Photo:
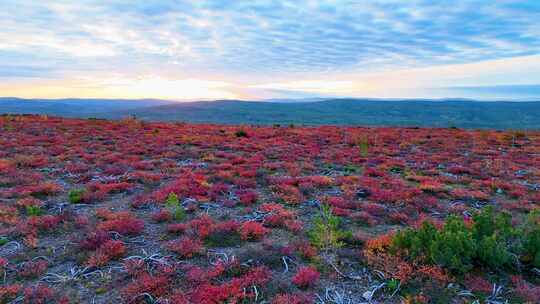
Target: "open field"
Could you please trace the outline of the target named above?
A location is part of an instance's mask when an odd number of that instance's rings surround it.
[[[540,131],[502,131],[431,128],[405,128],[253,126],[150,122],[132,119],[114,121],[3,115],[0,119],[0,303],[35,303],[439,303],[537,303],[540,296],[540,217],[534,210],[540,206]]]

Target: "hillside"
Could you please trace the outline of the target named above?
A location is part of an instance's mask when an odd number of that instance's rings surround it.
[[[186,103],[173,104],[133,110],[123,112],[127,114],[134,114],[141,119],[163,121],[173,121],[204,122],[234,124],[242,123],[247,124],[295,124],[318,125],[357,125],[445,127],[454,126],[466,128],[535,129],[540,128],[540,108],[540,102],[486,102],[455,100],[434,101],[430,100],[406,100],[402,101],[386,100],[338,99],[315,102],[297,103],[284,103],[229,101]]]
[[[24,113],[58,115],[68,117],[90,117],[119,119],[133,114],[141,119],[155,121],[181,121],[199,123],[254,124],[340,125],[406,126],[480,128],[505,129],[540,129],[540,102],[493,102],[462,100],[380,100],[358,99],[334,99],[304,102],[234,101],[177,102],[157,100],[26,100],[5,98],[0,100],[0,113]]]
[[[153,99],[130,100],[122,99],[80,99],[76,98],[66,99],[25,99],[9,97],[0,97],[0,113],[35,114],[42,114],[69,117],[89,117],[93,116],[106,117],[110,115],[110,118],[120,117],[119,111],[128,111],[139,108],[150,107],[168,104],[172,101],[168,101]]]

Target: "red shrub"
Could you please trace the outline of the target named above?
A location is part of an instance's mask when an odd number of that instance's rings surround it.
[[[172,214],[170,210],[164,209],[160,209],[159,211],[153,214],[152,215],[152,220],[159,223],[162,222],[167,222],[172,220]]]
[[[491,292],[493,288],[493,284],[492,284],[484,278],[480,276],[467,276],[465,279],[464,284],[466,287],[474,292],[480,292],[486,294],[492,293]]]
[[[361,212],[356,212],[351,214],[350,217],[355,221],[360,223],[361,224],[369,226],[373,226],[377,224],[377,220],[369,213],[364,211],[359,211]]]
[[[17,273],[19,277],[26,278],[26,279],[31,278],[37,278],[46,272],[46,271],[48,267],[48,262],[45,260],[39,260],[35,261],[30,261],[22,264],[21,268],[19,269]]]
[[[488,200],[489,196],[485,193],[481,191],[469,190],[461,188],[451,190],[450,194],[454,197],[460,199],[467,199],[484,200]]]
[[[352,209],[355,207],[354,204],[353,204],[342,197],[338,197],[332,196],[334,197],[326,197],[323,201],[334,208],[348,209]]]
[[[295,214],[293,211],[287,210],[282,205],[274,203],[265,203],[260,206],[260,210],[263,212],[268,213],[264,219],[264,224],[268,226],[275,227],[280,227],[284,225],[287,220],[294,220]]]
[[[320,274],[317,270],[310,266],[302,266],[298,271],[293,277],[292,280],[293,284],[294,284],[300,288],[306,288],[312,286],[316,284],[320,278]]]
[[[61,191],[62,187],[54,183],[49,182],[45,182],[38,185],[26,187],[22,192],[21,190],[22,194],[27,193],[34,196],[42,196],[55,194]]]
[[[3,275],[4,272],[6,267],[8,264],[8,260],[4,258],[0,258],[0,275]]]
[[[208,269],[204,269],[200,267],[196,266],[191,267],[187,270],[186,275],[187,280],[197,283],[207,282],[213,279],[218,277],[224,273],[226,269],[223,263],[218,262],[215,266],[213,266]]]
[[[34,227],[40,230],[41,231],[46,231],[51,230],[57,227],[57,226],[62,220],[63,219],[59,216],[49,215],[46,215],[42,216],[38,216],[40,217],[35,216],[30,218],[28,221],[29,224]]]
[[[298,233],[302,231],[304,223],[302,221],[298,220],[286,220],[284,223],[285,228],[289,231],[294,233]]]
[[[515,275],[511,276],[511,280],[515,288],[514,290],[517,295],[524,300],[529,302],[534,303],[540,299],[540,286],[536,286],[527,282],[521,276]]]
[[[220,285],[216,285],[209,283],[202,284],[195,288],[190,297],[192,303],[210,304],[225,303],[241,303],[243,299],[251,299],[255,298],[252,286],[260,286],[268,282],[271,277],[271,272],[265,267],[256,267],[240,277],[234,278],[228,282]]]
[[[128,259],[123,262],[124,267],[128,273],[129,274],[133,277],[137,277],[143,273],[144,273],[146,269],[146,265],[143,259]]]
[[[285,184],[278,184],[280,185],[273,186],[274,190],[278,195],[279,198],[283,201],[290,204],[297,204],[301,203],[303,199],[303,195],[302,194],[298,188],[294,186]]]
[[[143,274],[139,276],[131,283],[126,286],[121,292],[122,296],[127,303],[145,303],[143,298],[141,298],[141,294],[147,293],[156,298],[164,296],[169,292],[170,286],[170,280],[168,276],[161,275],[153,276],[147,273],[143,273]]]
[[[345,209],[337,207],[332,207],[331,210],[332,214],[338,216],[347,216],[351,215],[352,211],[348,209]]]
[[[387,211],[384,205],[373,203],[365,203],[367,204],[363,204],[362,207],[363,210],[371,215],[376,216],[381,216],[386,214],[388,212]]]
[[[241,204],[246,205],[251,205],[256,203],[258,198],[258,194],[254,191],[253,191],[246,190],[239,193],[238,194],[239,199]]]
[[[314,299],[313,296],[307,294],[301,293],[295,293],[293,294],[282,294],[278,295],[272,300],[272,304],[310,304],[314,303]]]
[[[54,299],[54,291],[47,286],[42,284],[37,285],[32,287],[28,287],[24,289],[24,303],[33,304],[43,304],[48,303]]]
[[[240,227],[240,225],[237,221],[233,220],[229,220],[227,221],[215,223],[212,229],[212,234],[229,234],[236,233]]]
[[[27,197],[29,198],[24,198],[17,201],[16,204],[17,206],[22,208],[31,207],[41,207],[43,206],[43,202],[42,201],[35,198],[33,198]]]
[[[19,213],[17,209],[13,207],[9,206],[4,206],[0,205],[0,223],[6,223],[4,224],[12,225],[16,224],[19,220],[18,215]]]
[[[390,214],[390,219],[392,223],[399,224],[404,224],[408,222],[409,220],[408,214],[395,212]]]
[[[308,242],[304,241],[305,242],[300,242],[296,244],[295,245],[296,249],[300,255],[302,257],[306,259],[310,259],[316,256],[317,254],[317,249]]]
[[[182,257],[189,258],[196,254],[200,254],[203,250],[203,245],[202,241],[198,239],[194,239],[187,237],[183,237],[183,238],[173,241],[168,244],[168,249],[178,254]]]
[[[171,224],[167,225],[167,232],[172,233],[179,234],[183,233],[189,228],[187,224],[181,223],[173,223],[175,224]]]
[[[111,239],[111,238],[108,232],[102,230],[98,230],[94,232],[92,232],[84,239],[79,242],[79,245],[82,249],[87,250],[95,250]]]
[[[242,240],[259,240],[265,235],[270,231],[261,224],[257,222],[251,221],[247,221],[249,222],[244,222],[240,227],[240,235]]]
[[[15,299],[17,295],[22,289],[22,285],[18,284],[14,284],[10,285],[6,285],[0,286],[0,302],[3,303],[10,303],[11,300]]]
[[[104,243],[91,255],[86,264],[91,267],[101,267],[105,265],[110,261],[120,258],[125,255],[126,251],[125,245],[122,241],[116,240],[109,240]]]
[[[213,230],[214,224],[215,226],[215,222],[210,216],[206,215],[204,215],[190,221],[188,224],[190,228],[195,232],[193,233],[201,239],[208,237]]]
[[[127,212],[121,212],[114,214],[110,215],[103,223],[98,224],[97,228],[102,230],[109,231],[114,231],[122,235],[138,235],[143,231],[144,227],[144,221],[137,219],[131,214]]]
[[[89,223],[89,218],[86,216],[82,215],[78,215],[74,217],[74,223],[77,228],[82,228],[88,225]]]

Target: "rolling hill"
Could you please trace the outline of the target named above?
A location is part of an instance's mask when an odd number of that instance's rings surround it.
[[[89,117],[117,119],[132,115],[140,119],[156,121],[180,121],[200,123],[254,124],[347,125],[399,126],[444,127],[511,129],[540,129],[540,102],[477,101],[458,99],[436,100],[390,100],[368,99],[330,99],[318,101],[294,102],[285,102],[226,100],[191,102],[177,102],[162,100],[65,99],[57,100],[31,100],[12,98],[1,98],[0,103],[0,113],[48,114],[69,117]]]

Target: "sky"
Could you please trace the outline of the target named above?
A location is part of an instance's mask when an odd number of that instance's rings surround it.
[[[324,97],[417,98],[540,99],[540,1],[482,0],[381,0],[377,1],[363,0],[304,0],[282,1],[254,0],[143,1],[129,0],[91,1],[1,0],[0,5],[0,95],[30,98],[156,98],[177,100],[299,98]]]

